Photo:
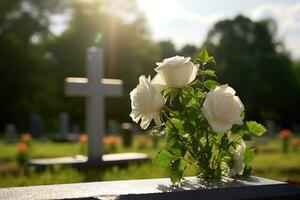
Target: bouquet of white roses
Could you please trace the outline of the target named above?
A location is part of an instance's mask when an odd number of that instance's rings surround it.
[[[166,143],[163,148],[159,151],[154,159],[154,163],[160,167],[170,167],[171,171],[171,182],[178,182],[182,179],[184,170],[188,167],[193,166],[198,167],[199,177],[206,179],[211,178],[249,176],[251,171],[250,161],[254,158],[255,149],[246,149],[245,141],[251,140],[252,136],[262,136],[266,131],[265,127],[253,121],[243,122],[244,114],[244,107],[235,90],[226,84],[222,85],[211,79],[216,78],[215,71],[205,68],[211,63],[215,64],[214,57],[210,56],[205,48],[202,48],[198,55],[194,59],[177,56],[165,59],[161,62],[158,62],[155,70],[157,74],[151,81],[151,77],[140,76],[138,85],[130,94],[132,111],[130,115],[133,120],[137,123],[141,121],[140,125],[142,129],[147,129],[153,119],[156,125],[152,129],[152,134],[160,135],[166,137]]]

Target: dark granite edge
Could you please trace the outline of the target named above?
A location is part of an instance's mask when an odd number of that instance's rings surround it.
[[[202,190],[189,190],[169,192],[160,193],[142,194],[131,194],[115,196],[114,198],[120,200],[141,200],[139,199],[147,200],[151,200],[153,199],[158,200],[177,199],[192,200],[199,199],[212,200],[216,199],[229,200],[249,200],[253,199],[258,200],[262,199],[271,200],[275,199],[278,200],[284,199],[295,200],[300,200],[300,188],[287,184],[277,184],[275,185],[249,186],[236,187],[228,188],[218,188]],[[99,199],[113,199],[112,196],[103,196]],[[98,199],[100,197],[94,197]]]

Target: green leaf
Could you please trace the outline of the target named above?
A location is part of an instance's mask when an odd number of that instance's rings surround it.
[[[198,59],[199,59],[204,62],[207,58],[208,56],[209,58],[209,55],[206,47],[204,47],[206,46],[202,47],[198,55]]]
[[[176,97],[178,94],[178,90],[172,90],[170,93],[170,103],[172,103],[172,102]]]
[[[183,174],[183,170],[182,169],[178,169],[171,172],[171,177],[170,177],[172,182],[175,183],[176,182],[180,182],[181,178],[182,180]]]
[[[172,124],[177,128],[175,129],[182,130],[183,128],[183,121],[180,120],[175,118],[171,118],[173,119],[170,119]]]
[[[215,88],[215,87],[221,85],[219,83],[213,80],[208,80],[204,82],[204,86],[209,90],[211,90]]]
[[[227,134],[224,134],[222,138],[221,139],[220,148],[224,150],[225,151],[226,151],[230,148],[229,141]]]
[[[194,91],[193,87],[189,86],[187,86],[183,88],[182,89],[183,94],[188,95],[194,95]]]
[[[173,148],[171,147],[176,144],[178,141],[178,135],[174,134],[170,135],[172,136],[169,135],[169,137],[167,139],[165,146],[164,145],[165,149]]]
[[[214,57],[212,56],[208,56],[204,61],[204,63],[216,63]]]
[[[190,82],[189,86],[200,85],[203,83],[198,79],[196,79],[191,83]]]
[[[161,92],[163,95],[164,96],[166,96],[170,94],[173,90],[172,88],[168,88],[166,89]]]
[[[195,62],[201,64],[211,63],[215,63],[214,57],[209,55],[207,50],[205,46],[201,48],[200,51],[194,59],[193,57],[193,62]]]
[[[235,133],[239,133],[242,128],[242,126],[240,125],[233,125],[231,129],[232,132]]]
[[[257,136],[262,136],[267,130],[264,126],[254,121],[248,121],[250,122],[246,122],[246,124],[248,128],[249,131],[253,134]]]
[[[192,134],[194,133],[196,129],[195,128],[193,124],[188,121],[185,121],[183,125],[184,131]]]
[[[209,69],[202,72],[202,73],[207,76],[214,77],[216,78],[217,77],[214,70],[211,70]]]
[[[248,164],[252,161],[255,155],[255,149],[249,149],[245,151],[244,154],[245,163]]]
[[[252,171],[252,167],[248,165],[245,165],[244,172],[243,170],[243,175],[241,176],[245,177],[249,177],[250,176]]]
[[[175,143],[172,147],[167,150],[174,155],[174,156],[179,157],[183,156],[185,152],[183,148],[180,144],[181,143],[176,142],[178,143]]]
[[[198,98],[202,99],[206,97],[205,94],[201,91],[203,90],[198,89],[200,90],[197,90],[195,96]]]
[[[247,134],[243,134],[242,139],[245,141],[251,141],[252,139],[251,135]]]
[[[198,154],[198,150],[199,152],[198,148],[200,147],[201,149],[201,144],[199,143],[198,138],[194,137],[192,137],[191,143],[193,151],[195,154]]]
[[[178,92],[178,89],[174,88],[176,89],[172,88],[168,88],[166,89],[161,92],[164,97],[169,97],[170,101],[170,103],[175,99],[178,94],[179,90]]]
[[[173,160],[177,158],[177,157],[172,154],[166,150],[164,149],[163,149],[159,152],[158,152],[154,159],[154,161],[153,161],[156,166],[161,167],[165,167],[169,166],[172,161]]]

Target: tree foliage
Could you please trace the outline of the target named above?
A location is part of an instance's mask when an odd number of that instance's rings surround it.
[[[224,20],[217,22],[209,32],[205,44],[209,50],[215,57],[218,62],[215,68],[216,72],[220,75],[220,81],[224,83],[225,79],[231,86],[233,86],[240,95],[242,100],[247,106],[248,117],[260,120],[273,119],[280,123],[289,124],[295,122],[296,117],[299,118],[299,113],[293,111],[299,100],[299,86],[291,69],[291,62],[287,52],[284,49],[284,45],[276,38],[276,25],[274,21],[268,20],[254,22],[243,16],[238,16],[231,20]]]

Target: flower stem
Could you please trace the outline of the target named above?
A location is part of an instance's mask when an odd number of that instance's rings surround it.
[[[204,93],[204,87],[205,75],[204,70],[205,72],[205,68],[204,64],[200,65],[202,66],[202,89]]]
[[[243,137],[241,136],[240,136],[234,140],[233,140],[228,144],[230,145],[238,141]]]
[[[205,133],[206,137],[206,142],[209,147],[209,137],[206,129]]]

